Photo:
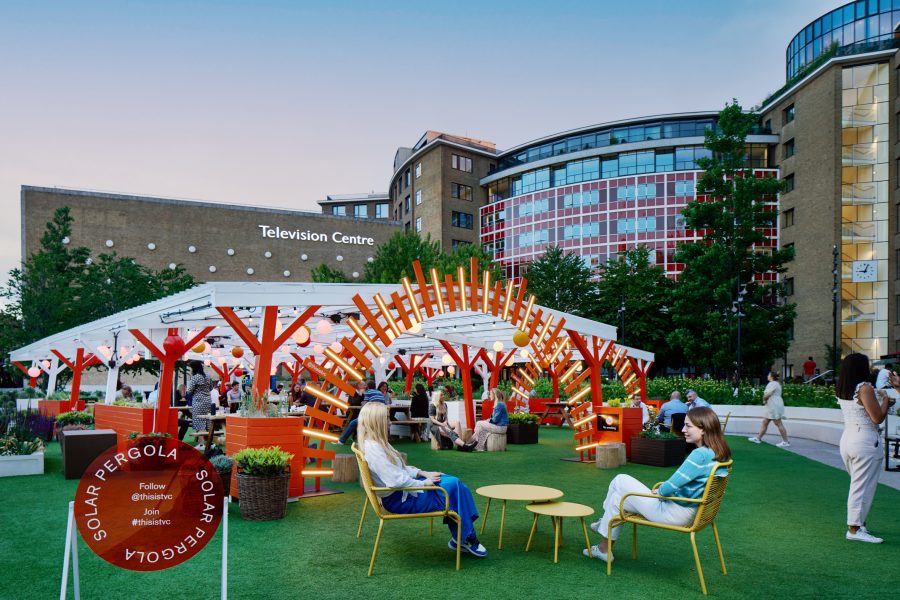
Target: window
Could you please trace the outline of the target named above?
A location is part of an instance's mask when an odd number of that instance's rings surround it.
[[[417,179],[422,176],[421,175],[421,163],[416,163],[415,168],[415,176]]]
[[[472,159],[467,157],[460,156],[452,153],[451,158],[451,165],[453,169],[455,169],[466,172],[472,172]]]
[[[406,222],[404,225],[404,230],[405,232],[409,232],[410,230],[410,222]]]
[[[463,240],[452,239],[451,243],[454,250],[461,246],[469,245],[472,243],[471,242]]]
[[[407,169],[405,173],[405,186],[408,187],[411,185],[411,173],[409,169]]]
[[[408,194],[405,198],[404,207],[406,213],[410,212],[410,197]]]
[[[764,123],[763,128],[765,133],[771,133],[772,128],[771,127],[771,119],[767,119]]]
[[[388,218],[389,209],[389,205],[384,203],[380,204],[376,204],[375,208],[376,212],[375,214],[375,218],[384,219]]]
[[[473,214],[455,211],[452,211],[451,220],[451,225],[455,227],[466,229],[473,229]]]
[[[363,204],[355,204],[353,207],[353,216],[356,218],[367,218],[368,214],[367,205]]]
[[[795,108],[794,104],[790,104],[783,112],[785,124],[789,123],[793,121],[795,117]]]
[[[422,219],[423,218],[419,217],[415,219],[415,230],[417,233],[421,232],[422,226]]]
[[[784,292],[785,296],[790,296],[794,295],[794,278],[786,278],[784,281]]]
[[[687,180],[683,181],[675,181],[675,196],[680,197],[693,196],[695,193],[695,181],[691,180]]]
[[[792,138],[784,143],[783,148],[784,154],[784,158],[786,159],[794,156],[795,150],[794,139]]]
[[[794,174],[789,174],[784,179],[785,184],[785,188],[783,193],[789,193],[795,189],[795,183]]]
[[[790,227],[794,225],[794,208],[783,211],[782,216],[782,227],[786,228]]]
[[[451,197],[463,200],[472,201],[473,199],[473,189],[471,186],[455,183],[451,183]]]
[[[900,295],[896,295],[896,306],[897,310],[895,313],[895,322],[900,325]]]
[[[415,202],[416,206],[417,206],[421,205],[422,201],[422,191],[418,189],[415,193]]]
[[[656,217],[640,217],[636,218],[618,219],[617,224],[617,231],[619,234],[638,233],[643,233],[656,230]]]
[[[344,205],[336,205],[334,206],[333,207],[332,214],[336,216],[346,216],[346,206]]]
[[[527,247],[533,245],[549,243],[549,232],[547,229],[543,229],[532,232],[527,232],[519,234],[518,239],[518,247]]]

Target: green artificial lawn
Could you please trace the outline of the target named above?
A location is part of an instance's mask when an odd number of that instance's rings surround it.
[[[331,484],[346,493],[291,502],[285,519],[272,522],[243,522],[236,504],[230,510],[229,587],[230,598],[632,598],[688,598],[701,596],[688,536],[646,528],[639,529],[638,561],[630,558],[631,532],[623,530],[611,578],[605,575],[605,563],[582,557],[583,535],[576,521],[566,520],[559,564],[553,564],[550,521],[543,517],[531,552],[523,552],[532,518],[519,502],[508,507],[503,550],[496,550],[500,508],[495,502],[482,540],[490,552],[485,560],[463,554],[461,571],[456,573],[446,527],[436,522],[434,537],[428,537],[426,519],[386,523],[373,578],[365,577],[378,522],[370,511],[361,541],[355,536],[364,496],[357,484]],[[868,528],[888,541],[881,546],[845,541],[844,528],[848,476],[840,471],[768,445],[755,446],[742,438],[731,437],[736,465],[718,521],[729,575],[721,575],[710,529],[697,535],[708,588],[717,598],[888,598],[896,593],[900,523],[896,517],[900,491],[879,485]],[[74,497],[77,482],[63,480],[58,444],[48,446],[44,475],[0,479],[3,502],[0,506],[0,599],[58,598],[68,501]],[[539,446],[510,446],[507,453],[432,452],[428,444],[397,443],[416,467],[456,474],[472,488],[495,483],[532,483],[563,489],[566,499],[599,508],[611,478],[622,471],[650,484],[667,477],[674,469],[631,465],[610,472],[559,459],[573,455],[570,430],[543,427]],[[80,544],[82,598],[218,598],[221,545],[221,531],[196,558],[170,570],[152,573],[129,572],[110,566]],[[485,500],[476,496],[481,511]]]

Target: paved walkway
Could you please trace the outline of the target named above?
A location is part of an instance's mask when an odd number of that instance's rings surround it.
[[[786,450],[839,469],[846,472],[843,462],[840,455],[839,447],[822,442],[799,438],[791,438],[791,447]],[[887,471],[881,470],[879,482],[896,489],[900,489],[900,471]],[[781,438],[777,435],[767,435],[762,443],[776,444]],[[891,459],[891,466],[897,466],[898,459]]]

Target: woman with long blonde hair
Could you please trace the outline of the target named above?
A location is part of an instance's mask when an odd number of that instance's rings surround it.
[[[606,539],[610,520],[619,515],[622,498],[630,493],[657,494],[660,498],[633,496],[625,498],[624,511],[637,513],[654,522],[683,526],[688,524],[694,519],[697,509],[696,504],[679,502],[664,497],[701,498],[709,476],[715,464],[730,461],[731,451],[724,437],[718,416],[709,407],[699,407],[689,411],[686,416],[683,431],[686,441],[697,446],[674,474],[657,489],[652,490],[633,477],[622,474],[616,476],[610,484],[603,505],[604,512],[600,520],[591,524],[591,529],[603,536],[601,542],[591,548],[590,555],[605,561],[622,525],[613,528],[610,539]],[[726,468],[719,468],[715,475],[722,476],[728,474]]]
[[[368,403],[361,409],[357,433],[358,444],[367,462],[375,483],[380,487],[420,487],[424,485],[437,485],[446,490],[450,504],[449,508],[460,516],[462,523],[463,544],[462,549],[478,557],[485,557],[487,552],[477,539],[473,524],[479,516],[470,489],[456,477],[438,472],[423,471],[405,464],[401,455],[389,444],[389,409],[382,403]],[[392,513],[407,514],[429,512],[443,510],[446,505],[446,496],[437,490],[379,492],[383,506]],[[457,548],[456,524],[445,518],[444,522],[452,535],[448,545],[453,551]]]
[[[476,442],[476,450],[485,452],[487,439],[490,433],[506,433],[509,421],[508,412],[505,401],[505,394],[497,388],[494,388],[489,391],[489,399],[494,402],[493,412],[490,418],[476,422],[474,430],[474,438]]]

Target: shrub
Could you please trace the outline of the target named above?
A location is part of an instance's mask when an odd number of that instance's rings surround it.
[[[43,449],[43,444],[41,440],[35,437],[26,438],[22,438],[16,435],[9,435],[4,437],[0,437],[0,456],[13,456],[30,455]]]
[[[0,432],[10,432],[17,431],[21,432],[21,436],[36,437],[47,442],[52,439],[54,423],[55,421],[53,417],[48,417],[35,410],[16,411],[14,407],[11,409],[0,412]]]
[[[232,458],[225,455],[216,455],[211,458],[210,461],[214,468],[218,471],[227,471],[233,467],[234,461]]]
[[[679,437],[673,433],[660,431],[657,429],[648,429],[638,433],[638,437],[650,439],[676,439]]]
[[[56,424],[58,428],[70,425],[94,425],[94,417],[89,413],[77,411],[71,411],[57,415],[56,420]]]
[[[164,432],[155,432],[141,433],[132,431],[127,435],[127,439],[146,438],[170,438],[173,436],[171,434]]]
[[[531,413],[513,413],[509,415],[509,423],[511,424],[518,423],[523,424],[532,423],[536,423],[538,420],[538,415]]]
[[[283,451],[277,446],[264,448],[247,448],[237,453],[233,456],[234,463],[238,466],[240,472],[250,476],[272,477],[284,474],[289,468],[289,462],[295,455]]]
[[[70,393],[65,391],[57,391],[47,396],[47,400],[66,400],[70,399]],[[82,394],[81,397],[84,398],[85,394]]]

